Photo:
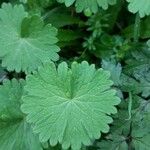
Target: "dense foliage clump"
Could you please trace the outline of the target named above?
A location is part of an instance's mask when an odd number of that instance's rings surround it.
[[[0,150],[150,150],[150,24],[150,1],[146,0],[45,0],[2,0],[0,10],[0,109]]]

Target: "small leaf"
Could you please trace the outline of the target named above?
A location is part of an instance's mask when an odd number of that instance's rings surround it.
[[[84,15],[88,17],[90,17],[92,14],[91,10],[88,8],[84,10]]]

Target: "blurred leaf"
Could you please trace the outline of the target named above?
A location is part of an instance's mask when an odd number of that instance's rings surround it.
[[[78,24],[76,25],[83,24],[83,21],[80,20],[79,17],[77,17],[71,14],[73,13],[66,8],[62,6],[61,6],[59,7],[54,8],[45,14],[43,18],[46,19],[46,22],[50,23],[54,26],[58,28],[68,25],[71,25]]]
[[[128,8],[130,12],[135,13],[133,14],[138,13],[139,13],[140,17],[143,17],[147,15],[150,15],[150,1],[148,0],[141,0],[143,1],[135,0],[127,0],[127,2],[129,2]]]
[[[97,12],[99,7],[100,7],[105,10],[109,8],[108,7],[109,5],[113,5],[116,4],[116,0],[99,0],[101,1],[97,0],[99,1],[95,0],[90,1],[88,0],[83,0],[85,1],[81,0],[56,0],[61,3],[65,3],[66,7],[69,7],[70,6],[75,2],[76,11],[79,12],[86,11],[84,10],[88,9],[92,12],[95,13]]]
[[[3,67],[2,68],[0,64],[0,82],[1,82],[6,78],[7,74]]]
[[[146,17],[145,19],[141,20],[140,29],[140,38],[144,39],[149,38],[150,38],[150,24],[149,26],[150,22],[150,16]],[[134,24],[130,25],[124,29],[123,28],[122,33],[125,37],[129,38],[133,38],[134,34],[134,25],[132,25]]]
[[[117,85],[115,86],[120,85],[121,81],[120,82],[121,71],[122,73],[122,68],[120,63],[116,64],[115,62],[104,60],[102,60],[102,68],[109,71],[111,74],[111,78],[114,83],[114,85]]]
[[[76,40],[82,37],[83,35],[82,36],[81,32],[70,30],[59,29],[58,32],[58,36],[57,36],[59,40],[58,45],[61,47],[63,47],[76,44],[75,40]]]

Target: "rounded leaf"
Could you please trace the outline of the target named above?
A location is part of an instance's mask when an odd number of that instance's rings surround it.
[[[65,3],[66,7],[68,7],[74,3],[75,1],[76,10],[77,12],[81,12],[86,10],[89,9],[89,11],[90,11],[94,13],[95,13],[97,12],[99,7],[101,7],[105,10],[108,9],[109,4],[110,5],[112,5],[116,4],[116,0],[56,0],[61,3]]]
[[[57,52],[59,51],[59,48],[54,44],[58,41],[56,37],[57,33],[57,32],[56,28],[55,28],[48,24],[49,25],[44,25],[44,23],[39,16],[28,17],[28,13],[26,13],[23,7],[23,5],[18,5],[12,6],[12,5],[8,3],[9,4],[4,3],[3,5],[2,3],[2,7],[0,10],[0,36],[1,34],[0,41],[0,57],[2,60],[2,66],[7,68],[10,72],[11,71],[15,70],[17,72],[23,71],[28,72],[35,70],[38,66],[47,61],[53,60],[54,61],[58,60],[58,56]]]
[[[127,0],[128,3],[129,1],[129,6],[128,7],[129,11],[133,13],[137,13],[137,11],[140,15],[140,17],[144,17],[146,15],[150,15],[150,0]]]
[[[109,126],[107,125],[113,121],[110,115],[117,112],[116,108],[113,106],[118,104],[121,100],[115,95],[116,91],[111,88],[112,82],[109,78],[110,76],[109,72],[105,71],[101,69],[96,70],[94,65],[90,65],[84,61],[80,64],[76,62],[72,63],[71,68],[68,68],[68,65],[63,61],[56,69],[54,63],[48,63],[39,68],[38,72],[34,72],[34,75],[27,75],[27,85],[25,86],[25,90],[27,93],[23,98],[22,111],[27,114],[27,121],[33,124],[34,131],[39,134],[41,142],[44,142],[48,140],[52,146],[57,144],[58,142],[61,143],[63,148],[66,149],[70,147],[70,145],[72,149],[80,149],[82,144],[87,145],[91,144],[91,141],[100,137],[101,132],[105,133],[109,131]]]

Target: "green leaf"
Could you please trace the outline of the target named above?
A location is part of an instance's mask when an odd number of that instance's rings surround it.
[[[147,15],[150,15],[150,1],[148,0],[140,0],[142,1],[136,0],[127,0],[128,3],[129,1],[129,6],[128,7],[129,11],[133,13],[137,13],[137,11],[140,15],[140,17],[143,17]]]
[[[135,149],[136,150],[149,150],[150,146],[150,133],[145,136],[141,138],[135,138],[133,141],[133,145]]]
[[[88,8],[91,12],[95,13],[97,12],[99,7],[103,8],[104,10],[108,9],[109,4],[110,5],[112,5],[116,4],[116,0],[91,0],[93,1],[89,0],[56,0],[61,3],[66,3],[64,4],[68,7],[71,6],[75,1],[76,10],[77,12],[81,12],[87,10]]]
[[[124,71],[127,74],[135,78],[133,79],[131,79],[131,77],[128,77],[128,81],[126,79],[127,83],[123,82],[122,85],[132,85],[128,88],[131,89],[133,89],[130,87],[134,87],[134,90],[132,91],[137,91],[137,93],[139,93],[141,92],[143,97],[147,98],[150,94],[150,59],[149,61],[150,55],[150,51],[146,46],[146,49],[142,49],[132,52],[133,58],[127,61],[128,65],[125,66]],[[130,81],[129,79],[130,78]]]
[[[133,147],[137,150],[149,150],[150,144],[150,127],[149,129],[150,123],[150,100],[146,101],[143,101],[142,105],[138,108],[139,110],[135,117],[133,124],[132,131],[132,137]]]
[[[150,40],[148,40],[147,44],[149,47],[150,50]]]
[[[132,120],[128,120],[129,116],[127,109],[127,107],[127,102],[123,100],[121,104],[122,105],[123,103],[126,107],[126,108],[121,108],[121,106],[119,106],[118,112],[114,117],[114,121],[111,128],[110,127],[110,132],[111,134],[122,135],[123,137],[127,137],[129,135],[130,131],[130,125]]]
[[[111,74],[111,78],[114,83],[114,85],[117,85],[115,86],[120,85],[121,81],[120,82],[121,71],[122,73],[122,68],[120,63],[116,64],[114,62],[105,60],[103,58],[102,63],[102,68],[109,71]]]
[[[90,65],[85,61],[80,64],[76,62],[72,63],[70,70],[65,62],[59,64],[58,68],[55,67],[54,63],[48,63],[40,67],[39,70],[32,75],[27,75],[27,84],[24,90],[28,93],[23,97],[22,111],[27,114],[27,121],[33,124],[34,132],[39,133],[40,139],[42,142],[49,140],[51,145],[55,145],[59,142],[65,150],[71,146],[73,150],[77,150],[81,148],[81,145],[89,145],[95,139],[99,139],[101,132],[105,133],[109,131],[109,125],[112,121],[112,117],[108,116],[117,112],[117,110],[114,106],[118,104],[120,100],[116,95],[116,91],[110,88],[113,82],[109,79],[110,73],[101,69],[96,70],[94,65]]]
[[[0,82],[1,82],[6,78],[7,74],[3,67],[2,68],[0,64]]]
[[[74,15],[71,14],[73,13],[64,6],[60,6],[58,7],[57,7],[51,10],[44,15],[44,19],[49,23],[58,28],[70,25],[72,25],[76,24],[76,25],[80,24],[84,24],[85,23],[81,20],[80,19],[80,18]]]
[[[18,0],[23,3],[27,3],[27,0]]]
[[[142,73],[140,72],[134,75],[135,79],[128,77],[128,79],[127,83],[123,84],[121,84],[133,92],[137,94],[142,93],[142,96],[146,98],[149,96],[150,96],[150,70],[148,71],[142,72]]]
[[[55,2],[55,0],[28,0],[22,0],[22,3],[24,1],[24,3],[26,3],[29,7],[31,10],[32,8],[31,12],[33,9],[37,9],[42,10],[42,9],[50,6],[54,4]]]
[[[15,79],[11,80],[13,81],[6,80],[2,83],[4,84],[0,86],[0,149],[3,150],[42,150],[40,143],[37,136],[33,134],[30,125],[25,122],[25,117],[23,113],[22,113],[20,109],[21,101],[21,97],[23,93],[23,89],[24,85],[25,84],[23,80],[18,81]]]
[[[54,44],[58,41],[56,37],[57,31],[55,28],[48,24],[49,25],[44,25],[43,21],[37,16],[29,17],[31,18],[25,18],[29,15],[24,11],[24,9],[22,5],[15,5],[14,7],[10,4],[5,4],[5,2],[0,10],[0,36],[1,34],[0,41],[0,56],[2,59],[2,66],[7,67],[8,70],[11,71],[15,70],[17,72],[23,71],[27,72],[31,72],[44,62],[47,61],[51,60],[55,61],[58,60],[58,56],[57,52],[59,51],[59,48]]]
[[[141,19],[140,28],[140,32],[139,30],[140,33],[139,34],[140,38],[145,39],[150,38],[150,25],[149,27],[150,20],[150,16],[147,17],[143,19]],[[122,31],[123,35],[127,38],[133,38],[134,34],[134,26],[136,25],[132,24],[130,25],[124,29]]]
[[[147,97],[150,96],[150,71],[148,72],[144,72],[146,73],[139,75],[141,76],[137,75],[140,81],[140,83],[142,94],[143,97]]]
[[[133,92],[134,94],[138,94],[142,93],[142,96],[146,98],[149,96],[150,96],[150,70],[149,72],[145,72],[143,75],[143,72],[140,76],[139,74],[135,75],[135,78],[137,79],[135,79],[124,74],[122,74],[121,79],[121,89],[126,92]]]
[[[58,44],[61,48],[64,47],[72,45],[75,45],[76,44],[76,40],[80,40],[78,39],[82,38],[83,34],[80,32],[67,29],[68,30],[60,29],[58,31],[58,37],[59,41]]]
[[[98,143],[99,150],[127,150],[128,149],[128,145],[126,141],[125,137],[124,137],[120,135],[115,134],[111,134],[113,135],[109,135],[111,136],[106,139],[108,140],[102,140],[102,141]]]
[[[86,17],[90,17],[92,14],[91,10],[88,8],[84,10],[84,14]]]
[[[147,72],[150,68],[150,49],[148,49],[148,47],[146,45],[142,46],[144,45],[140,46],[140,45],[136,48],[137,49],[133,51],[132,54],[133,57],[129,58],[126,62],[128,65],[127,64],[124,68],[125,73],[130,74],[128,75],[133,75],[133,76],[138,73],[140,73]]]
[[[132,113],[130,120],[126,119],[128,117],[127,108],[127,104],[126,100],[123,100],[121,104],[118,107],[118,112],[114,117],[114,121],[112,125],[110,130],[110,134],[106,135],[105,140],[102,140],[98,145],[100,148],[100,150],[107,150],[105,149],[112,150],[125,150],[129,149],[136,150],[148,150],[149,146],[150,146],[149,141],[150,143],[150,127],[149,129],[150,123],[150,100],[146,101],[141,98],[137,96],[133,95],[133,100],[131,113]]]

